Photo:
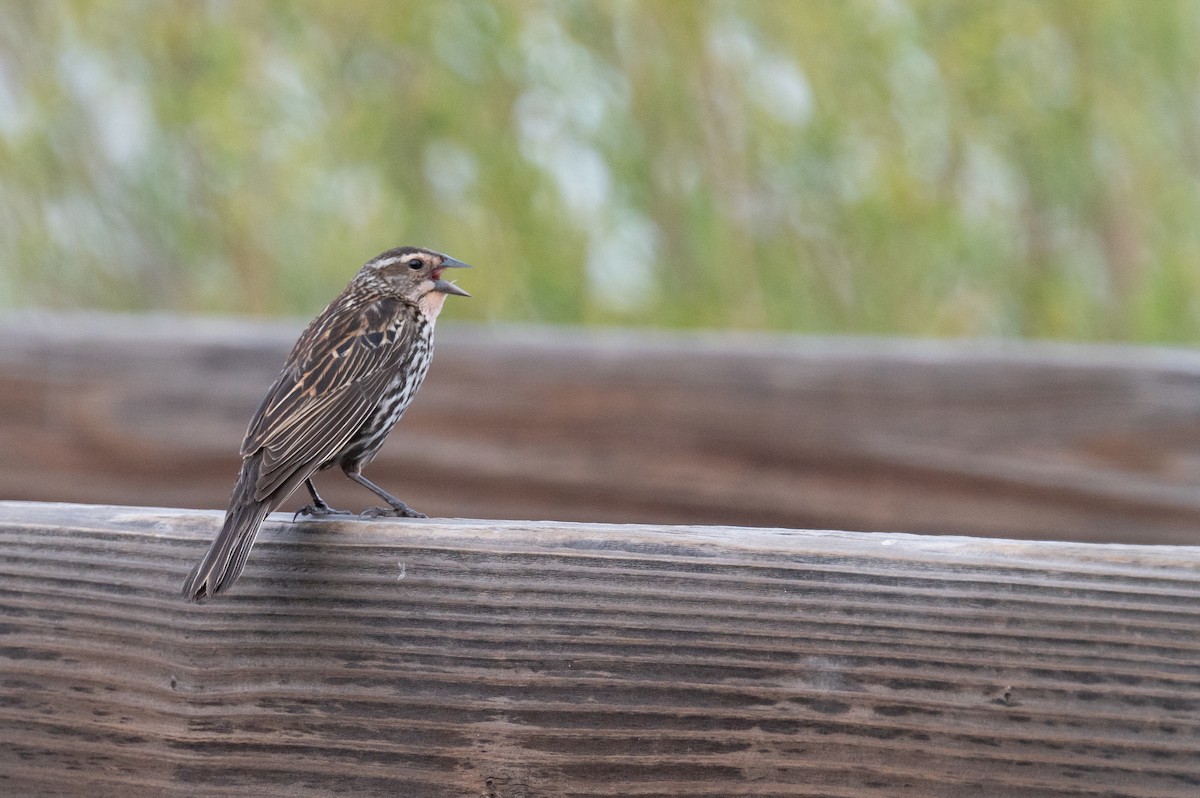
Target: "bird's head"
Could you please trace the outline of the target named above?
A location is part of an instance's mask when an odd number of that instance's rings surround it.
[[[401,247],[386,251],[364,265],[362,274],[383,282],[390,290],[403,298],[420,306],[427,315],[436,318],[447,295],[471,296],[467,292],[453,283],[442,278],[443,271],[452,268],[470,268],[466,264],[444,254],[418,247]]]

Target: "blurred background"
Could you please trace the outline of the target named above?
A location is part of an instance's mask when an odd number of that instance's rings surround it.
[[[459,280],[476,298],[448,303],[431,380],[377,465],[375,478],[435,514],[760,524],[1181,542],[1196,538],[1200,362],[1183,350],[1023,344],[1027,340],[1191,346],[1200,330],[1200,3],[1181,0],[734,2],[123,2],[0,2],[0,497],[224,507],[245,423],[297,332],[370,256],[401,243],[431,246],[477,266]],[[361,506],[365,497],[333,488],[332,498]],[[834,343],[812,335],[870,336]]]
[[[310,316],[371,256],[397,243],[427,244],[479,265],[470,282],[482,301],[452,303],[447,315],[463,319],[931,336],[1002,336],[1191,343],[1200,331],[1200,5],[1191,1],[827,2],[389,2],[9,2],[0,3],[0,303],[7,306]]]

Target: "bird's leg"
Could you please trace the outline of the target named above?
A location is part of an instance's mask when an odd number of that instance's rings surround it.
[[[302,515],[307,516],[318,517],[332,515],[351,515],[349,511],[336,509],[332,508],[319,496],[311,479],[306,479],[304,483],[309,492],[313,502],[299,509],[293,517],[293,522]]]
[[[346,476],[371,491],[388,503],[389,508],[376,507],[367,509],[360,514],[360,518],[383,517],[395,517],[424,518],[428,516],[411,508],[403,502],[372,482],[361,474],[356,472],[346,471]]]

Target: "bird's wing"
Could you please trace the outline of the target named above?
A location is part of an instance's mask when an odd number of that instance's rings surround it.
[[[415,332],[415,320],[410,318],[399,299],[383,298],[354,307],[335,300],[302,334],[278,378],[251,421],[242,448],[243,458],[263,449],[264,456],[256,487],[256,499],[263,499],[303,468],[314,469],[335,455],[349,440],[377,406]]]

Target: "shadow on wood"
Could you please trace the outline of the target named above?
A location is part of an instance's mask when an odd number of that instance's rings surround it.
[[[293,795],[520,796],[972,796],[1195,796],[1200,781],[1200,549],[729,528],[622,526],[450,520],[292,523],[273,515],[233,593],[198,607],[177,596],[182,578],[220,526],[218,512],[0,502],[0,794],[73,793],[171,796],[276,793]]]
[[[707,336],[454,326],[446,322],[427,384],[369,473],[414,506],[432,515],[832,528],[1119,542],[1200,543],[1200,355],[1151,349],[811,339],[783,336]],[[247,421],[283,361],[300,325],[147,317],[65,315],[8,317],[0,325],[0,496],[21,499],[224,508],[238,467],[237,452]],[[338,475],[320,477],[322,493],[339,506],[362,508],[373,498]]]

